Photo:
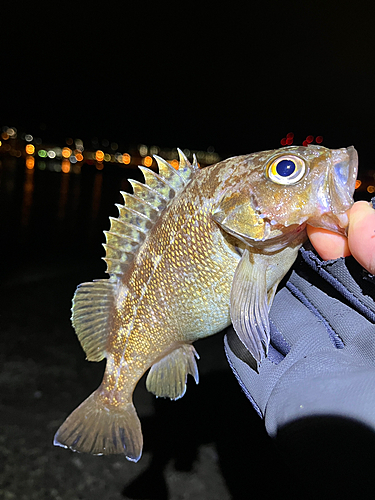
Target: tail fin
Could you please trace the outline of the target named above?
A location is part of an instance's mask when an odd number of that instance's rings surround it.
[[[88,453],[96,455],[125,453],[127,460],[136,462],[140,459],[142,452],[143,440],[140,422],[132,402],[122,405],[108,407],[104,405],[98,389],[93,393],[78,407],[72,413],[59,428],[54,437],[54,445],[69,448],[74,451]]]

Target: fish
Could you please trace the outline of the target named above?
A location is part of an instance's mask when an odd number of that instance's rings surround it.
[[[79,285],[72,301],[72,324],[88,360],[97,362],[107,358],[102,384],[69,415],[55,434],[54,445],[96,455],[123,453],[128,460],[136,462],[141,458],[143,443],[141,424],[133,403],[133,392],[139,380],[148,369],[146,388],[156,396],[177,400],[185,394],[189,373],[198,384],[197,353],[192,342],[222,331],[232,323],[237,335],[259,366],[267,355],[270,340],[269,311],[279,283],[294,263],[299,249],[306,240],[306,224],[344,234],[348,224],[347,210],[352,206],[359,159],[354,147],[334,149],[316,145],[292,146],[233,157],[201,169],[195,157],[191,163],[180,149],[178,170],[157,155],[158,173],[150,168],[140,167],[145,179],[144,183],[130,179],[133,194],[123,192],[124,205],[117,205],[119,216],[111,218],[110,229],[106,231],[105,256],[109,278],[96,280]]]

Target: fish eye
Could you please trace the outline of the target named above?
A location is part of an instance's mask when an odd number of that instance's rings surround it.
[[[266,176],[272,181],[278,184],[288,185],[293,184],[301,180],[305,173],[306,169],[305,163],[303,159],[297,156],[291,155],[284,155],[272,159],[266,167]]]

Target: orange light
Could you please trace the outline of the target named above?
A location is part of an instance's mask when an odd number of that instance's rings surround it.
[[[69,148],[67,147],[63,147],[61,155],[62,153],[63,158],[69,158],[71,156],[72,150]]]
[[[102,163],[97,163],[96,165],[96,169],[100,171],[101,169],[102,171],[104,167]]]
[[[171,165],[177,170],[179,169],[179,162],[175,159],[171,161]]]
[[[27,144],[25,148],[26,153],[29,155],[33,155],[35,151],[35,149],[34,145],[30,144]]]
[[[9,137],[8,133],[4,132],[1,134],[1,136],[3,140],[8,140],[9,138]]]
[[[68,159],[63,159],[62,162],[61,169],[63,173],[69,173],[70,171],[70,163]]]
[[[32,170],[34,168],[35,164],[35,160],[33,156],[28,156],[26,159],[26,168],[30,170]]]
[[[367,191],[372,194],[373,193],[375,192],[375,186],[371,185],[370,184],[367,188]]]
[[[80,153],[76,153],[76,155],[75,155],[78,162],[82,162],[83,160],[83,155]]]
[[[127,153],[124,153],[122,156],[122,160],[124,164],[130,164],[131,160],[131,156]]]
[[[151,166],[153,162],[153,161],[152,157],[148,156],[146,156],[145,158],[144,156],[143,162],[144,166],[148,167],[152,167]]]
[[[97,150],[95,156],[96,161],[101,162],[103,161],[104,157],[104,152],[100,150]]]
[[[355,183],[355,189],[358,189],[361,185],[362,184],[361,180],[357,179]]]

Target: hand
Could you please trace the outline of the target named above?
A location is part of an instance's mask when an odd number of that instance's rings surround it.
[[[356,260],[372,274],[375,274],[375,212],[370,203],[363,201],[359,201],[354,204],[352,208],[348,211],[349,221],[349,225],[348,238],[324,229],[307,226],[307,233],[312,244],[321,257],[325,260],[329,260],[347,256],[352,254]]]

